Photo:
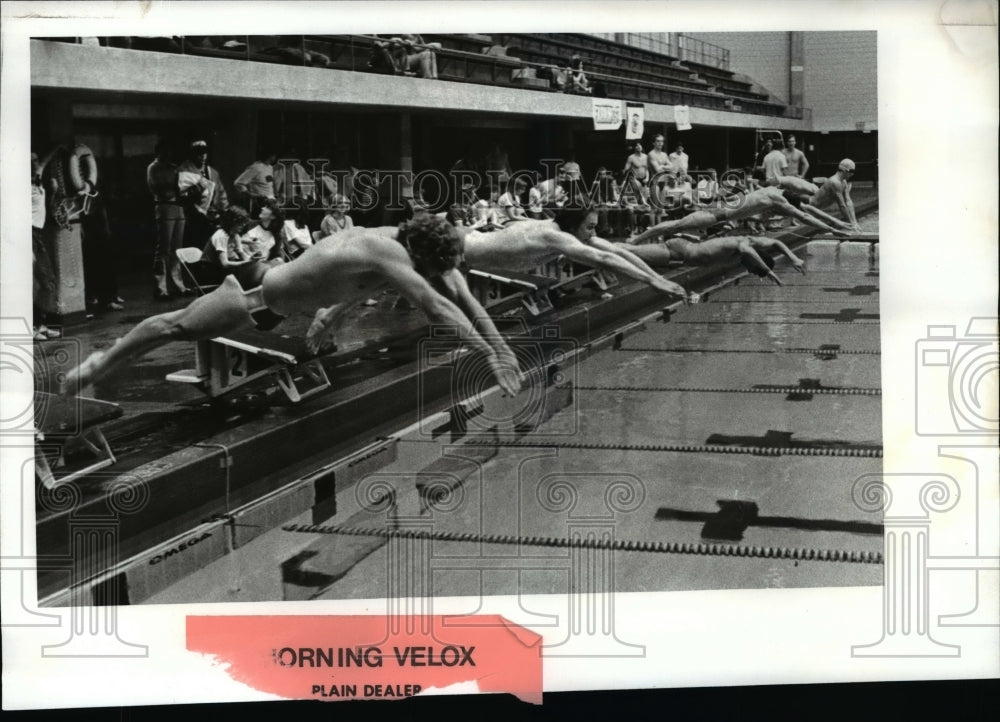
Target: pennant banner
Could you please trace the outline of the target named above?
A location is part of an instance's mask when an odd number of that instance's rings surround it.
[[[617,130],[621,127],[622,119],[622,101],[602,98],[592,98],[592,110],[594,130]]]
[[[683,105],[674,106],[674,113],[676,126],[678,131],[691,130],[692,126],[690,122],[690,110],[689,106]]]
[[[638,104],[628,104],[626,110],[626,140],[641,140],[644,134],[644,105]]]

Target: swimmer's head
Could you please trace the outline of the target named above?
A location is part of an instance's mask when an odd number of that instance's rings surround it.
[[[584,244],[594,237],[598,221],[598,212],[588,204],[578,204],[565,206],[554,210],[555,214],[553,219],[561,230],[574,236]]]
[[[757,264],[751,262],[746,255],[741,255],[741,262],[744,268],[749,272],[762,278],[767,276],[767,273],[758,267]],[[761,258],[769,269],[772,270],[775,266],[775,261],[770,255],[763,253],[759,253]]]
[[[419,213],[407,222],[400,224],[397,239],[407,250],[417,272],[426,278],[438,277],[458,266],[461,261],[464,251],[463,239],[452,224],[446,220],[430,213]]]
[[[845,173],[854,173],[856,168],[854,161],[845,158],[840,162],[838,166],[838,170]]]

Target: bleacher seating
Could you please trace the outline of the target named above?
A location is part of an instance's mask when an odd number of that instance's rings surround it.
[[[581,56],[585,71],[600,96],[661,104],[676,104],[773,116],[786,115],[786,105],[771,100],[767,94],[755,91],[753,83],[738,78],[730,70],[586,34],[519,33],[515,34],[437,34],[424,36],[425,41],[442,44],[437,53],[438,77],[444,80],[540,90],[559,90],[543,78],[554,69],[567,67],[572,56]],[[126,47],[259,62],[290,64],[365,72],[397,73],[390,63],[380,62],[382,37],[363,35],[306,35],[298,36],[192,36],[162,39],[168,46],[128,43]]]

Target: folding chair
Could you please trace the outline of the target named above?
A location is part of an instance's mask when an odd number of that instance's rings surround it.
[[[200,295],[209,292],[220,285],[224,277],[222,270],[212,263],[204,259],[201,249],[190,247],[183,247],[176,250],[176,256],[185,275],[185,280],[187,285],[196,289]]]

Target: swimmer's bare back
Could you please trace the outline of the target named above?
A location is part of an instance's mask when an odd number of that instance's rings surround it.
[[[469,232],[465,234],[465,258],[470,267],[483,270],[502,270],[526,272],[557,258],[562,252],[552,249],[545,241],[546,234],[559,229],[553,221],[533,220],[525,220],[489,233]]]
[[[293,261],[269,270],[263,280],[263,294],[269,308],[282,316],[297,313],[313,313],[317,308],[363,300],[386,285],[385,277],[378,269],[382,263],[394,261],[409,263],[408,253],[398,242],[372,229],[357,228],[325,239],[311,247]]]

